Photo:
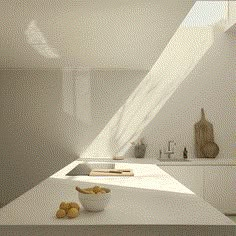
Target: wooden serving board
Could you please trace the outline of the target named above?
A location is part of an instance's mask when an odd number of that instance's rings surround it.
[[[205,145],[206,143],[210,142],[214,142],[214,138],[213,125],[205,119],[204,109],[202,107],[201,112],[201,118],[199,122],[198,122],[194,125],[195,133],[195,142],[196,156],[199,158],[204,158],[206,157],[203,152],[202,149]]]
[[[112,169],[93,169],[90,173],[89,175],[92,176],[134,176],[134,174],[132,170],[130,169],[114,169],[116,170]],[[116,173],[115,171],[120,171],[120,173]]]

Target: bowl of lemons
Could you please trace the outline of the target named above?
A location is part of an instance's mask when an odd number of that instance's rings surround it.
[[[78,187],[76,187],[76,189],[78,192],[78,197],[81,204],[85,210],[90,211],[98,212],[99,211],[103,211],[109,203],[111,196],[111,190],[107,188],[104,188],[99,186],[95,186],[91,188],[84,188],[82,189]]]

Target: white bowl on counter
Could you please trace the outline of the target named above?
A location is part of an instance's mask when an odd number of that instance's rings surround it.
[[[103,211],[108,204],[110,200],[111,196],[111,190],[107,188],[101,188],[107,193],[93,194],[87,194],[79,192],[78,193],[79,200],[84,209],[88,211],[93,211],[97,212],[99,211]]]

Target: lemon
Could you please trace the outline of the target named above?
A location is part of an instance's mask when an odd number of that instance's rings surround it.
[[[79,214],[79,210],[76,208],[70,208],[67,213],[68,218],[74,218],[78,216]]]
[[[58,208],[65,210],[66,214],[70,208],[70,203],[65,202],[61,202],[60,207]]]
[[[79,210],[80,208],[80,206],[75,202],[70,202],[70,208],[75,208]]]
[[[56,217],[58,218],[62,218],[66,216],[66,211],[63,209],[59,209],[56,213]]]

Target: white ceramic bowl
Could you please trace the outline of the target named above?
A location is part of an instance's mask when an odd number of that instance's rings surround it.
[[[107,188],[101,188],[106,191],[106,193],[98,194],[86,194],[79,192],[78,193],[79,200],[81,204],[84,208],[85,210],[90,211],[101,211],[105,209],[105,208],[108,204],[110,200],[111,196],[111,190]]]

